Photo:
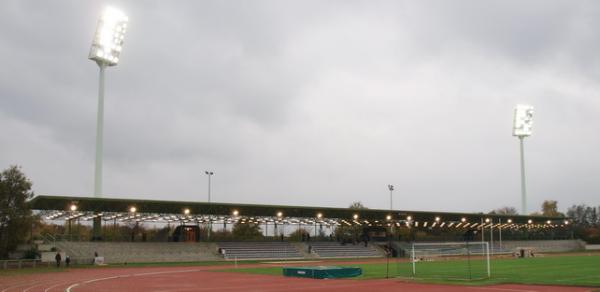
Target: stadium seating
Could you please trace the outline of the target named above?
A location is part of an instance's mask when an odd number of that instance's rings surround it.
[[[144,262],[170,262],[203,261],[216,260],[220,259],[217,253],[216,245],[213,243],[192,243],[152,242],[80,242],[58,241],[55,244],[56,248],[67,253],[75,263],[79,263],[92,262],[95,252],[104,258],[105,263],[121,263]]]
[[[298,249],[288,242],[222,242],[217,244],[218,247],[223,257],[229,260],[235,259],[239,260],[260,259],[282,259],[303,258],[303,256]]]
[[[537,252],[563,252],[581,250],[585,244],[578,240],[534,240],[530,241],[503,241],[502,246],[496,240],[491,248],[490,255],[511,254],[515,252],[517,248],[530,248]],[[427,249],[439,249],[437,252],[447,256],[458,255],[463,253],[463,251],[456,249],[448,249],[444,250],[444,246],[440,245],[439,247],[433,246],[416,246],[415,248],[417,252],[420,250],[424,251]],[[409,257],[412,249],[412,244],[405,242],[394,242],[394,248],[402,250],[405,257]],[[473,245],[469,247],[470,254],[484,254],[483,246],[479,245]]]
[[[585,249],[585,242],[578,240],[529,240],[525,241],[503,241],[503,247],[509,249],[513,250],[516,248],[531,248],[538,252],[564,252],[581,250]]]
[[[95,252],[104,257],[105,263],[161,262],[207,261],[214,260],[278,259],[343,258],[382,257],[384,253],[372,243],[365,247],[361,244],[348,244],[342,245],[336,242],[242,242],[200,243],[152,242],[81,242],[57,241],[54,246],[69,255],[74,263],[91,263]],[[563,252],[583,249],[584,243],[578,240],[537,240],[533,241],[503,241],[502,248],[495,241],[490,254],[513,254],[517,248],[530,248],[536,252]],[[401,251],[401,256],[409,257],[411,253],[411,244],[404,242],[393,242],[394,249]],[[470,249],[471,254],[484,254],[481,245],[472,245]],[[451,255],[454,251],[458,256],[462,251],[449,249],[445,250],[440,245],[439,250],[445,255]],[[311,253],[307,253],[310,247]],[[422,246],[418,248],[428,248]]]
[[[362,244],[347,244],[343,245],[337,242],[314,242],[308,243],[312,248],[312,252],[316,254],[322,258],[349,258],[372,257],[382,257],[383,253],[374,246],[370,244],[366,247]]]

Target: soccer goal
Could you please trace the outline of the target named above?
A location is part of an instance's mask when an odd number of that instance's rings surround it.
[[[490,252],[488,242],[445,242],[443,243],[413,243],[411,250],[412,276],[420,278],[435,278],[465,280],[474,280],[487,278],[491,277],[490,262]]]

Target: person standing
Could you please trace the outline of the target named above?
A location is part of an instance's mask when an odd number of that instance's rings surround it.
[[[70,263],[70,258],[67,254],[65,257],[65,263],[67,268],[69,267]]]
[[[62,256],[61,258],[60,252],[57,252],[55,256],[56,264],[57,268],[61,267],[60,266],[61,260],[62,262]]]

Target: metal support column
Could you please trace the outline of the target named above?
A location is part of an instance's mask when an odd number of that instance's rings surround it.
[[[98,98],[97,121],[96,146],[95,176],[94,187],[94,197],[101,197],[102,195],[103,162],[103,138],[104,104],[105,71],[106,66],[103,62],[98,62],[99,68],[99,91]]]

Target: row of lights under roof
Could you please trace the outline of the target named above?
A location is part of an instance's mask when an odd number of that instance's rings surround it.
[[[134,205],[129,208],[129,213],[136,213],[137,209]],[[189,208],[185,208],[182,213],[188,216],[191,212]],[[70,211],[76,211],[78,207],[74,203],[70,207]],[[275,214],[279,218],[283,218],[283,212],[279,211]],[[232,213],[233,216],[239,216],[239,210],[233,210]],[[437,216],[435,218],[435,222],[440,222],[442,217]],[[359,214],[354,214],[352,219],[356,220],[359,218]],[[316,217],[320,219],[324,215],[321,213],[317,213]],[[464,217],[459,220],[463,223],[467,222],[467,218]],[[412,221],[413,217],[409,215],[406,218],[407,221]],[[385,220],[391,220],[393,216],[387,215]],[[485,220],[486,224],[491,222],[491,218],[486,218]],[[529,219],[527,223],[529,224],[533,224],[533,220]],[[511,219],[507,219],[507,223],[511,223],[514,221]],[[569,224],[569,221],[565,219],[564,224],[567,225]],[[550,219],[545,223],[551,224]]]

